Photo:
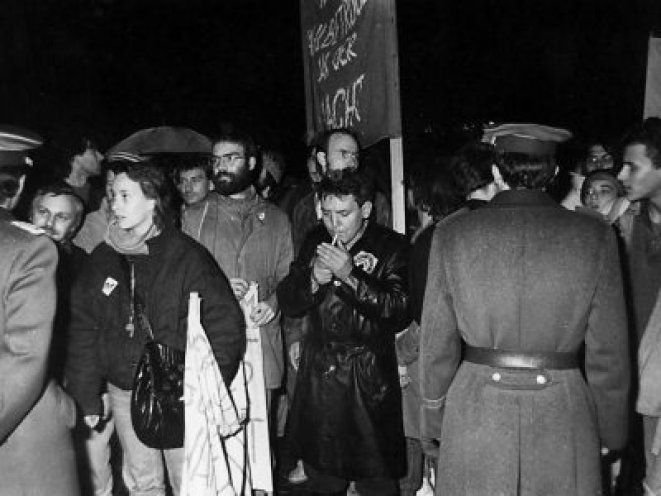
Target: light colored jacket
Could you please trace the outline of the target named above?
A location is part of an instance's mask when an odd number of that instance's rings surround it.
[[[267,302],[276,313],[276,317],[269,324],[262,326],[261,331],[266,387],[271,389],[280,387],[284,373],[284,358],[278,301],[275,293],[277,285],[288,273],[293,257],[293,249],[291,227],[287,215],[276,206],[256,195],[244,200],[236,200],[211,192],[204,202],[184,210],[182,216],[182,230],[207,248],[228,278],[238,278],[259,283],[259,300]]]

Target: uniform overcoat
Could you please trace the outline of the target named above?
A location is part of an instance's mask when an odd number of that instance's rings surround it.
[[[55,246],[45,235],[35,235],[11,224],[8,214],[0,208],[0,462],[0,496],[31,495],[76,496],[79,492],[71,433],[75,420],[75,408],[71,399],[52,381],[47,385],[47,369],[56,299],[55,280],[57,253]]]
[[[311,325],[305,338],[287,432],[295,455],[323,473],[351,480],[400,477],[405,467],[400,385],[397,372],[394,342],[395,334],[408,324],[407,243],[401,236],[386,228],[370,223],[362,236],[349,250],[354,260],[352,275],[359,281],[355,289],[338,281],[321,287],[317,293],[310,291],[311,264],[317,245],[322,242],[330,243],[331,239],[324,226],[317,227],[309,235],[288,276],[278,287],[278,294],[284,313],[296,317],[308,311]]]
[[[623,446],[627,435],[627,406],[630,375],[624,302],[616,239],[611,227],[601,220],[563,209],[542,192],[526,190],[503,191],[482,209],[454,217],[434,232],[422,320],[421,361],[423,408],[423,435],[441,439],[436,495],[553,495],[564,496],[601,494],[600,471],[600,444],[614,450]],[[524,352],[579,352],[585,342],[585,379],[579,369],[522,371],[464,362],[459,366],[462,340],[472,346]]]

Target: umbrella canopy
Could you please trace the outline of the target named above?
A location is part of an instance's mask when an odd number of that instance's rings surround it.
[[[209,138],[191,129],[182,127],[161,126],[139,130],[110,148],[107,152],[108,156],[119,154],[150,155],[166,153],[176,153],[180,154],[201,153],[212,154],[212,143]]]

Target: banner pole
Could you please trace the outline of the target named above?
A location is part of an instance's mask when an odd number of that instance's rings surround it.
[[[395,0],[390,0],[389,4],[391,25],[388,31],[388,46],[391,71],[390,75],[391,81],[389,85],[390,95],[389,100],[391,107],[391,115],[395,122],[394,127],[399,130],[398,136],[390,138],[391,199],[392,211],[392,226],[394,230],[402,234],[406,234],[405,197],[403,147],[399,74],[398,42],[397,29],[397,16]]]
[[[406,229],[405,206],[405,195],[403,167],[403,150],[402,137],[390,138],[391,183],[392,221],[393,229],[400,233],[405,234]]]
[[[306,112],[306,132],[305,143],[306,147],[309,146],[311,141],[315,134],[314,110],[313,105],[313,92],[311,76],[308,61],[305,26],[303,21],[304,15],[304,2],[307,0],[300,0],[301,32],[302,64],[303,62],[304,82],[305,108]]]

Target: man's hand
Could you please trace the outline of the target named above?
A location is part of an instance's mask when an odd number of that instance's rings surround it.
[[[317,284],[323,285],[327,284],[331,282],[333,276],[333,272],[326,265],[322,263],[319,257],[315,257],[314,261],[312,273],[314,279]]]
[[[268,303],[263,301],[258,303],[250,314],[250,318],[256,326],[262,326],[267,324],[275,318],[275,313]]]
[[[345,281],[349,276],[353,268],[353,261],[351,256],[347,250],[340,244],[338,247],[328,243],[322,243],[317,246],[317,259],[332,272],[334,276],[341,280]]]
[[[301,351],[300,340],[292,344],[289,349],[289,354],[290,362],[293,368],[297,371],[299,367]]]
[[[249,288],[249,283],[241,278],[230,278],[230,283],[235,296],[239,301],[244,297],[247,292]]]

